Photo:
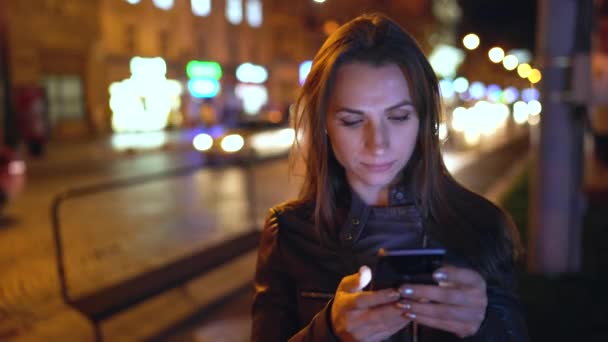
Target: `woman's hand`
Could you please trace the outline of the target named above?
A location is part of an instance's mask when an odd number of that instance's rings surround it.
[[[402,310],[396,305],[400,297],[399,293],[393,289],[374,291],[362,291],[371,281],[371,270],[366,266],[362,266],[358,273],[344,277],[338,286],[331,309],[331,321],[335,334],[343,341],[380,341],[389,337],[408,325],[411,320],[403,314]]]
[[[445,266],[436,271],[433,275],[440,285],[416,285],[404,284],[399,290],[403,298],[398,305],[404,310],[407,317],[422,325],[450,332],[462,338],[473,335],[478,331],[484,319],[487,305],[486,282],[480,274],[470,269],[461,268],[450,266]]]

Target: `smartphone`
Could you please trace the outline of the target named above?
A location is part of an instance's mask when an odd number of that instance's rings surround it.
[[[371,289],[376,290],[388,288],[397,288],[403,284],[407,283],[412,284],[437,284],[432,275],[434,271],[443,265],[443,261],[445,254],[445,249],[425,249],[389,250],[380,249],[378,253],[378,259],[373,271],[373,275]]]

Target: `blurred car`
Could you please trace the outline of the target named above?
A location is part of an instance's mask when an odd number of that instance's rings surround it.
[[[293,129],[284,124],[280,124],[267,121],[256,120],[254,121],[242,122],[233,128],[227,128],[220,126],[216,126],[206,130],[196,135],[193,139],[192,143],[195,149],[201,152],[212,161],[218,160],[223,161],[231,160],[244,161],[257,160],[287,155],[292,145],[295,138],[295,134]]]
[[[18,157],[17,153],[6,147],[0,147],[0,211],[15,197],[22,191],[25,183],[26,166],[24,161]]]

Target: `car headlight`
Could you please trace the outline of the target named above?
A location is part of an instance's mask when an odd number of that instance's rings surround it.
[[[222,150],[229,153],[233,153],[238,151],[242,149],[244,145],[244,140],[242,136],[238,134],[232,134],[225,136],[221,141],[221,145]]]
[[[201,133],[201,134],[196,135],[194,139],[193,140],[193,145],[196,150],[201,151],[206,151],[210,149],[213,145],[213,139],[210,135],[205,133]]]

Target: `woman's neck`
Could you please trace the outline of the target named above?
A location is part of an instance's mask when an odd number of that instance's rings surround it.
[[[361,199],[365,203],[370,206],[378,206],[382,207],[384,206],[388,206],[389,202],[389,198],[388,194],[389,192],[387,187],[385,187],[374,189],[375,188],[360,189],[353,187],[353,189]]]

